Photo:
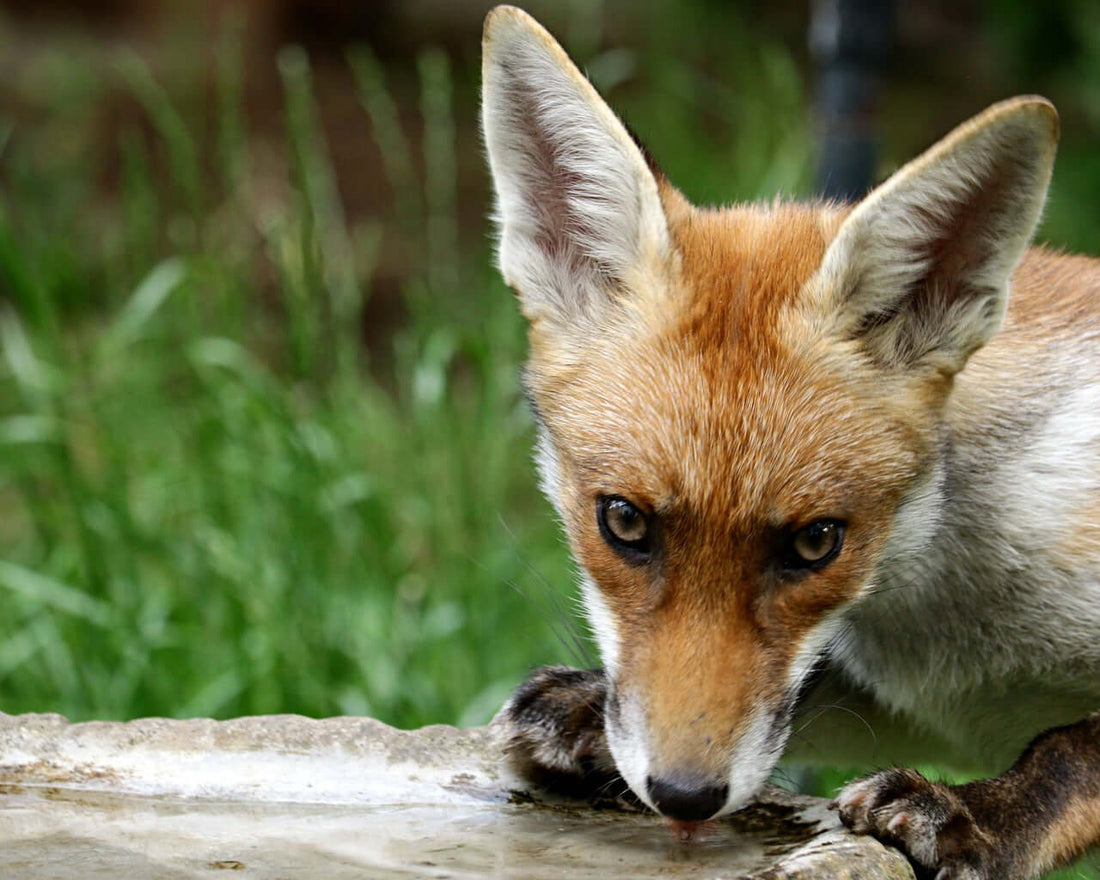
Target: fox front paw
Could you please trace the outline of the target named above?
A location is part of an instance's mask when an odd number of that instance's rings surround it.
[[[605,794],[616,797],[626,785],[614,786],[619,777],[605,739],[604,726],[604,707],[607,691],[606,679],[602,670],[582,670],[554,665],[537,670],[518,688],[492,722],[503,740],[502,745],[514,768],[525,778],[545,788],[578,797],[590,797]]]
[[[996,842],[981,828],[965,802],[951,786],[931,782],[915,771],[904,769],[890,769],[853,782],[846,786],[834,802],[843,823],[857,833],[869,834],[904,851],[915,864],[935,880],[1009,880],[1013,873],[999,863]]]

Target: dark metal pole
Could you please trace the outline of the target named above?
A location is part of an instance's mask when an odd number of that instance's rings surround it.
[[[815,102],[820,148],[816,187],[819,194],[827,198],[854,200],[861,198],[874,182],[877,147],[875,112],[881,81],[893,54],[895,41],[895,0],[814,0],[809,35],[811,53],[816,64],[818,79]]]

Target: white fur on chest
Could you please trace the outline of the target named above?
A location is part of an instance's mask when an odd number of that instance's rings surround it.
[[[849,611],[846,635],[837,648],[837,661],[886,707],[941,735],[960,750],[997,761],[1000,754],[1011,756],[1036,733],[1052,725],[1074,721],[1100,706],[1100,547],[1094,539],[1096,524],[1081,520],[1100,496],[1100,385],[1086,385],[1064,396],[1027,437],[991,442],[981,450],[957,449],[899,512],[886,559],[876,574],[871,592]]]

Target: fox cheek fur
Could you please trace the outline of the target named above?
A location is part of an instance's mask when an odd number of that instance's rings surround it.
[[[874,724],[885,759],[952,758],[965,765],[1010,771],[972,786],[939,787],[908,771],[890,771],[849,786],[838,806],[850,826],[901,842],[920,865],[965,877],[1026,877],[1100,839],[1100,748],[1094,748],[1096,717],[1067,725],[1100,707],[1100,358],[1100,271],[1092,261],[1027,250],[1049,183],[1059,129],[1053,107],[1041,97],[1003,101],[954,131],[856,205],[778,203],[697,210],[668,182],[554,40],[523,12],[500,6],[485,21],[483,127],[496,196],[500,267],[529,323],[530,357],[524,381],[539,425],[539,471],[581,567],[583,600],[605,664],[604,671],[542,670],[504,708],[516,754],[561,776],[619,773],[642,801],[666,816],[691,823],[737,809],[759,788],[787,745],[795,712],[823,750],[805,757],[858,762],[870,747],[815,708],[840,701]],[[1057,790],[1043,782],[1054,764],[1070,767]]]

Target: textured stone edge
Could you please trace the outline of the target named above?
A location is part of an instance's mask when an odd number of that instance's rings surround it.
[[[379,805],[502,803],[517,798],[585,810],[585,804],[564,801],[531,787],[507,768],[493,727],[461,729],[439,725],[405,732],[372,719],[343,717],[318,720],[292,715],[246,717],[231,720],[147,718],[133,721],[72,723],[56,714],[11,716],[0,713],[0,785],[51,786],[129,794],[260,802]],[[823,877],[857,880],[913,880],[912,868],[900,853],[843,829],[823,800],[768,787],[741,819],[778,836],[790,835],[793,848],[754,880],[818,880]]]
[[[41,784],[106,789],[124,793],[311,803],[442,803],[505,799],[512,790],[525,788],[496,757],[491,728],[458,729],[441,725],[403,732],[373,719],[344,717],[318,720],[290,715],[245,717],[231,720],[146,718],[127,722],[69,722],[60,715],[0,715],[0,782],[11,784]]]

